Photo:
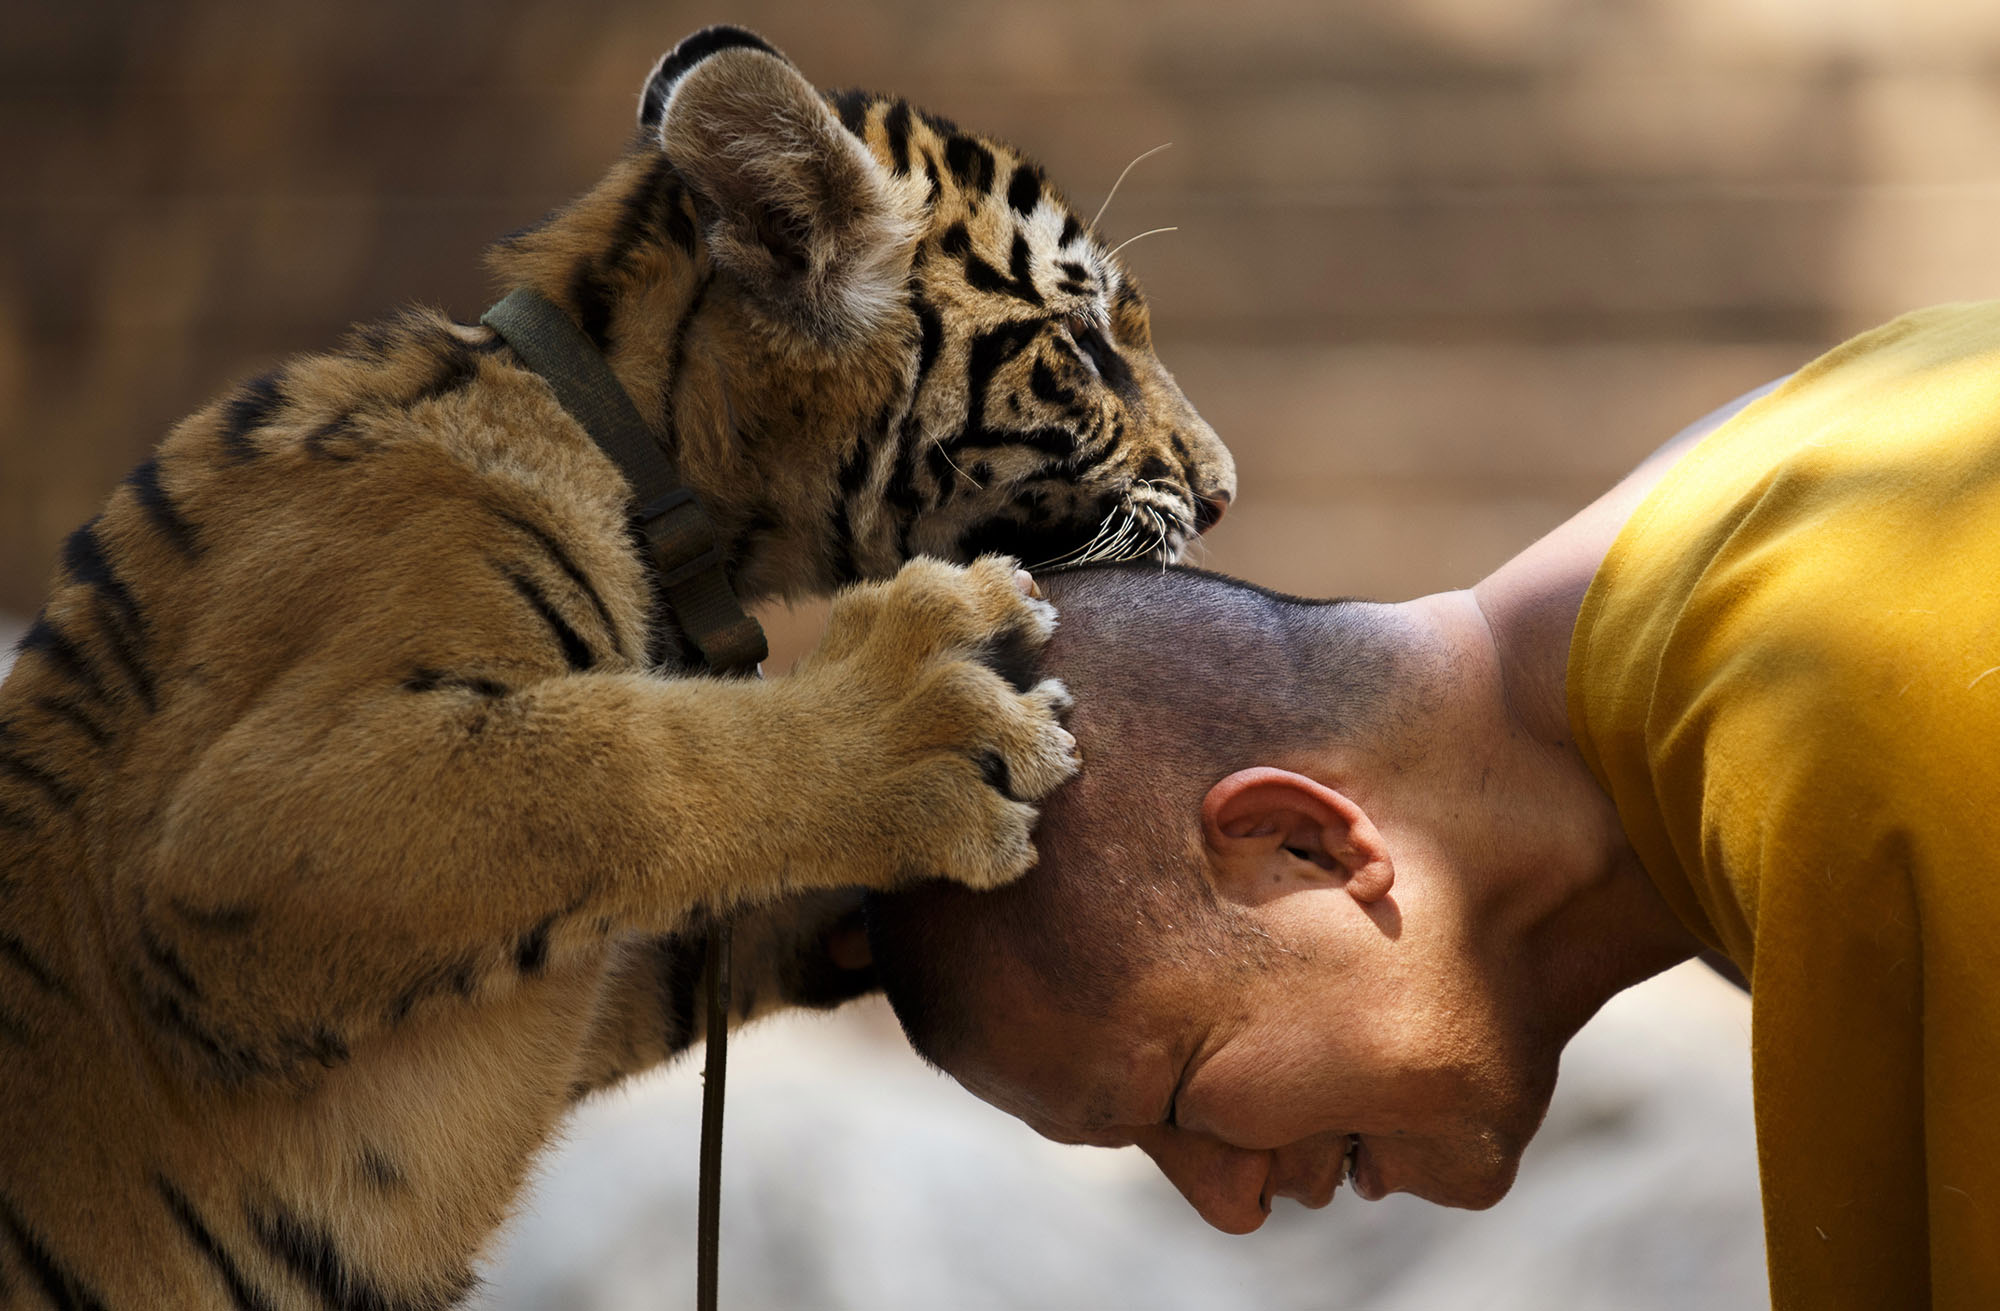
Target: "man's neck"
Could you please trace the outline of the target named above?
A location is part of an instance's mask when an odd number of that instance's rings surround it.
[[[1614,806],[1583,760],[1568,719],[1567,681],[1572,635],[1590,583],[1632,512],[1688,449],[1766,387],[1679,433],[1609,491],[1466,592],[1422,600],[1447,627],[1455,623],[1467,667],[1489,673],[1464,684],[1484,698],[1497,780],[1482,778],[1481,804],[1509,808],[1510,815],[1487,814],[1488,829],[1522,843],[1529,860],[1496,859],[1482,889],[1504,950],[1535,964],[1542,977],[1529,982],[1551,1026],[1578,1027],[1611,995],[1695,953],[1699,945],[1666,907],[1626,840]],[[1477,740],[1479,715],[1472,715],[1456,730]]]
[[[1607,497],[1472,590],[1421,598],[1398,608],[1450,670],[1423,716],[1421,762],[1397,786],[1404,804],[1428,810],[1417,826],[1441,841],[1438,875],[1454,881],[1466,925],[1478,927],[1467,948],[1484,959],[1484,972],[1525,1028],[1524,1043],[1560,1045],[1614,994],[1693,954],[1697,945],[1662,901],[1624,836],[1615,807],[1588,769],[1569,731],[1564,687],[1571,630],[1591,576],[1629,508]]]

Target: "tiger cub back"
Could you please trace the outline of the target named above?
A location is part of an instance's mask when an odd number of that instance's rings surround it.
[[[1177,554],[1218,516],[1235,489],[1230,458],[1152,353],[1145,300],[1122,266],[1026,158],[889,97],[820,94],[758,37],[710,28],[663,58],[645,85],[636,142],[590,193],[491,253],[502,284],[536,287],[593,341],[709,509],[728,570],[745,598],[842,592],[819,650],[791,677],[759,683],[677,675],[686,647],[632,546],[629,487],[541,381],[489,330],[410,310],[234,389],[182,422],[71,540],[0,699],[0,1301],[47,1306],[442,1307],[459,1301],[532,1160],[574,1100],[690,1045],[705,923],[744,916],[744,1012],[841,999],[869,981],[830,962],[826,942],[859,889],[937,873],[989,885],[1027,868],[1035,803],[1073,770],[1061,688],[1022,674],[1054,619],[1015,579],[1012,562]]]

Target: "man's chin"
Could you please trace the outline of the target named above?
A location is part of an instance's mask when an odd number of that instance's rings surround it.
[[[1353,1184],[1356,1195],[1366,1200],[1374,1201],[1393,1193],[1408,1193],[1438,1205],[1467,1210],[1486,1210],[1497,1204],[1511,1189],[1519,1170],[1519,1151],[1496,1154],[1483,1161],[1468,1162],[1464,1154],[1436,1163],[1420,1160],[1380,1159],[1364,1146],[1357,1158]]]

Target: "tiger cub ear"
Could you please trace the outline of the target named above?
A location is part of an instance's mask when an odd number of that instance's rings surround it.
[[[718,26],[693,34],[658,63],[643,92],[640,120],[696,195],[712,263],[735,278],[767,317],[831,347],[870,338],[903,298],[922,200],[891,176],[845,128],[821,94],[766,42],[743,29]]]

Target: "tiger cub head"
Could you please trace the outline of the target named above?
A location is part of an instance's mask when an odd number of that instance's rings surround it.
[[[741,29],[717,26],[695,34],[659,61],[642,89],[637,144],[589,196],[496,248],[491,263],[506,281],[533,284],[573,312],[668,441],[726,539],[732,574],[744,595],[805,594],[888,573],[917,553],[961,561],[985,552],[1011,553],[1030,567],[1148,557],[1171,562],[1219,517],[1236,490],[1232,458],[1153,353],[1146,298],[1114,253],[1025,156],[894,98],[851,92],[823,95],[765,41]]]

